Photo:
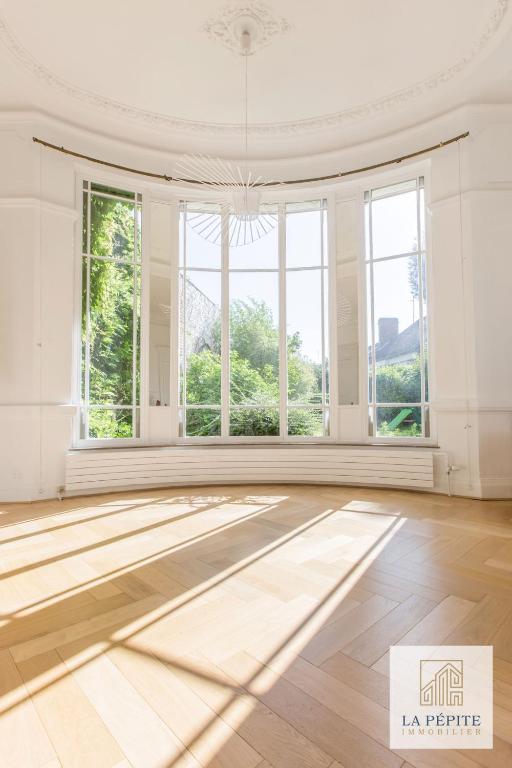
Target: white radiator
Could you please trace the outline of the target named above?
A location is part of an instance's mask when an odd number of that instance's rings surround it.
[[[257,447],[190,446],[85,450],[69,451],[66,457],[66,471],[65,488],[66,495],[76,495],[86,492],[174,485],[274,483],[319,483],[353,485],[370,485],[428,489],[433,488],[433,457],[431,449],[419,449],[378,447],[310,446],[267,446]]]

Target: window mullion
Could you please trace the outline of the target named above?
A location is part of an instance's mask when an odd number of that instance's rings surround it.
[[[182,317],[180,326],[181,330],[182,373],[181,384],[181,396],[183,435],[187,436],[187,330],[186,325],[187,309],[186,305],[187,301],[187,282],[188,278],[187,271],[187,247],[186,230],[188,213],[187,206],[184,207],[183,228],[183,235],[184,239],[183,252],[183,268],[179,278],[182,279]]]
[[[323,222],[324,210],[322,206],[320,213],[320,237],[321,259],[320,284],[321,298],[321,353],[322,359],[321,366],[322,406],[324,425],[324,431],[325,429],[326,386],[325,331],[325,289],[324,268],[325,264],[324,251],[325,247],[324,238],[324,229]]]
[[[137,273],[136,256],[138,252],[138,237],[137,214],[137,199],[134,205],[133,228],[134,226],[134,246],[133,281],[132,310],[132,436],[137,437],[136,426],[136,419],[137,385],[136,381],[137,373],[137,298],[138,294],[137,285]]]
[[[223,206],[221,213],[222,238],[221,243],[221,437],[229,437],[229,406],[230,384],[229,380],[230,370],[230,349],[229,326],[229,210]]]
[[[370,293],[370,307],[371,329],[371,359],[372,381],[372,437],[376,436],[377,427],[376,390],[376,364],[375,341],[375,327],[374,304],[374,283],[373,260],[373,242],[372,219],[372,200],[370,194],[368,203],[369,209],[368,226],[369,248],[369,271]],[[366,349],[365,353],[367,356],[368,352]]]
[[[423,261],[421,235],[421,211],[419,179],[417,179],[416,199],[417,203],[417,225],[418,253],[417,257],[418,279],[419,336],[420,350],[420,365],[421,411],[421,422],[422,436],[425,437],[425,403],[426,397],[425,374],[424,339],[424,320],[423,315],[424,311],[423,300]]]
[[[288,389],[287,329],[286,306],[286,230],[285,205],[281,203],[278,209],[278,249],[279,271],[279,381],[280,403],[279,411],[280,415],[280,439],[285,440],[288,434],[287,419]]]
[[[88,183],[87,192],[87,246],[86,269],[86,339],[84,383],[85,387],[84,398],[85,410],[84,417],[84,438],[89,439],[89,415],[90,393],[90,268],[91,258],[90,254],[91,250],[90,236],[91,226],[91,196],[90,187]]]

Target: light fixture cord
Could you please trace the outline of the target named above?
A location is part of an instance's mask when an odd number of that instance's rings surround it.
[[[242,33],[242,55],[244,58],[244,180],[246,203],[247,207],[247,193],[249,181],[248,174],[248,58],[251,44],[250,39],[250,34],[247,30]]]
[[[245,163],[246,183],[248,183],[248,50],[246,50],[245,55]]]

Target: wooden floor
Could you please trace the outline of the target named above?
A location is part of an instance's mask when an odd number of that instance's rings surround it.
[[[0,505],[0,767],[5,768],[103,768],[199,768],[424,768],[512,767],[512,505],[507,502],[481,502],[404,492],[325,487],[255,486],[147,491],[24,505]],[[493,750],[392,752],[388,748],[388,647],[393,644],[493,644],[495,648],[495,746]]]

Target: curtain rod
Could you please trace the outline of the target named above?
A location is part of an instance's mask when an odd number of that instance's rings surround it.
[[[295,185],[328,181],[366,172],[402,162],[437,150],[468,137],[469,131],[463,133],[434,145],[408,154],[378,163],[346,171],[342,171],[327,175],[293,180],[261,182],[255,185],[261,187],[270,187],[286,185]],[[213,186],[230,186],[219,182],[209,182],[196,179],[178,178],[163,174],[140,170],[96,158],[67,149],[63,146],[56,145],[33,136],[33,141],[49,149],[90,162],[134,174],[171,182]]]

